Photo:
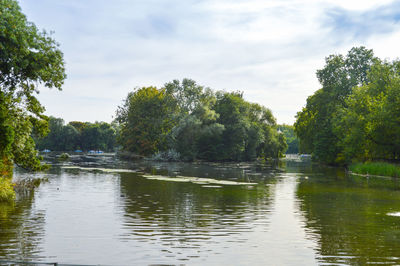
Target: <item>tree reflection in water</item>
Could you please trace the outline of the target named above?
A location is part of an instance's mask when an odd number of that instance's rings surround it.
[[[277,181],[274,179],[266,178],[257,185],[249,186],[223,185],[219,187],[205,187],[199,184],[153,180],[149,180],[138,175],[126,174],[121,174],[121,194],[125,212],[124,219],[124,224],[127,234],[121,237],[127,239],[141,240],[160,244],[165,247],[165,252],[174,253],[169,247],[196,249],[199,257],[202,252],[211,252],[211,245],[222,245],[234,242],[242,243],[246,241],[243,237],[243,233],[252,232],[256,223],[268,231],[268,217],[271,201],[268,183]],[[213,178],[220,178],[222,174],[225,180],[229,180],[229,174],[224,171],[211,173]],[[209,172],[216,169],[215,165],[208,168],[201,165],[193,171]],[[179,168],[179,174],[196,176],[189,169]],[[158,173],[171,173],[166,169],[158,169]],[[237,180],[243,180],[247,177],[240,176],[232,176]],[[257,177],[259,182],[262,176]]]
[[[34,199],[34,191],[30,191],[19,195],[15,203],[11,204],[7,203],[0,203],[0,260],[19,260],[23,261],[27,260],[39,260],[42,258],[39,255],[41,251],[41,243],[44,236],[44,230],[45,212],[40,210],[34,210],[32,206]]]
[[[297,196],[301,201],[300,207],[306,218],[306,227],[312,232],[319,235],[318,243],[319,247],[319,256],[318,260],[322,263],[335,264],[355,264],[359,265],[383,263],[400,264],[400,221],[399,217],[388,216],[387,213],[400,210],[399,204],[400,200],[400,187],[399,180],[393,179],[365,177],[346,175],[343,171],[338,173],[336,168],[325,171],[325,175],[311,175],[306,178],[301,178],[297,190]]]

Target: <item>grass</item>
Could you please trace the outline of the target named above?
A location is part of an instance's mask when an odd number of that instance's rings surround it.
[[[14,200],[15,198],[15,192],[13,187],[13,183],[12,183],[10,178],[8,178],[0,177],[0,202],[9,202]]]
[[[393,164],[384,162],[367,162],[365,163],[359,163],[353,164],[350,166],[350,170],[355,173],[362,174],[376,175],[385,176],[396,177],[400,177],[400,166],[398,165]]]

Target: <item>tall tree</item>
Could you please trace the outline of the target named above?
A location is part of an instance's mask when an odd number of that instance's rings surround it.
[[[116,133],[114,128],[109,124],[105,122],[94,122],[96,123],[72,121],[65,126],[62,118],[49,117],[49,134],[42,138],[35,136],[35,140],[36,144],[39,149],[49,149],[55,151],[73,151],[77,149],[90,150],[96,150],[113,151],[116,143]]]
[[[151,155],[156,152],[164,152],[168,150],[178,151],[182,160],[202,159],[212,161],[230,161],[253,160],[259,157],[280,157],[286,148],[286,143],[283,135],[277,132],[276,122],[270,110],[257,104],[246,102],[240,92],[214,92],[208,88],[196,84],[193,80],[184,79],[182,83],[176,80],[167,84],[161,89],[150,87],[138,89],[128,95],[124,105],[117,110],[117,120],[120,125],[120,142],[125,150],[146,155]]]
[[[353,160],[363,161],[367,160],[386,159],[396,160],[400,158],[400,69],[400,61],[386,62],[376,61],[368,75],[369,83],[363,86],[354,88],[352,94],[346,99],[346,103],[338,112],[335,122],[335,129],[340,141],[339,143],[342,150],[342,159],[346,162],[350,162]]]
[[[167,149],[167,136],[176,123],[175,119],[178,109],[176,101],[171,94],[164,89],[158,89],[154,87],[143,87],[128,94],[124,104],[118,108],[116,119],[121,124],[121,131],[119,141],[124,150],[144,155],[150,155],[158,151]]]
[[[294,126],[284,124],[278,126],[278,130],[284,134],[288,147],[287,151],[285,152],[288,154],[295,154],[299,153],[299,143],[298,139],[295,134],[294,130]]]
[[[300,140],[300,146],[301,152],[312,153],[315,158],[320,161],[331,164],[337,163],[338,156],[340,152],[340,148],[338,145],[339,139],[333,129],[334,117],[338,110],[345,105],[345,100],[351,92],[353,87],[368,83],[369,81],[367,74],[376,59],[373,55],[373,51],[362,47],[355,47],[350,50],[346,56],[338,55],[330,55],[325,59],[326,63],[323,69],[317,71],[317,77],[322,86],[322,88],[308,98],[306,106],[296,116],[297,119],[294,125],[296,133]]]
[[[0,135],[6,135],[7,144],[0,147],[0,157],[4,161],[13,162],[25,168],[34,169],[40,169],[40,164],[31,134],[34,126],[38,134],[45,134],[47,125],[47,117],[43,115],[44,108],[36,98],[40,85],[50,88],[60,89],[66,77],[64,65],[63,55],[54,39],[44,31],[39,31],[33,23],[28,21],[15,0],[0,0],[0,109],[2,113],[0,117]]]

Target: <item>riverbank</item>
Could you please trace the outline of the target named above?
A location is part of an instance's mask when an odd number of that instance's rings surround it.
[[[367,162],[365,163],[358,163],[352,164],[349,168],[351,172],[359,174],[368,175],[386,176],[391,177],[400,177],[400,166],[395,164],[384,162]]]

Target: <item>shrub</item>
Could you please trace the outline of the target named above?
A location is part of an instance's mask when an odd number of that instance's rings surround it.
[[[383,162],[367,162],[365,163],[359,163],[353,164],[350,166],[350,170],[355,173],[364,174],[377,175],[395,177],[400,177],[400,166],[394,164]]]
[[[169,149],[169,150],[162,152],[158,152],[153,155],[150,159],[156,161],[180,161],[181,156],[179,155],[181,154],[173,149]]]
[[[4,178],[0,177],[0,202],[9,202],[14,200],[15,198],[15,192],[13,188],[13,184],[9,178]]]

